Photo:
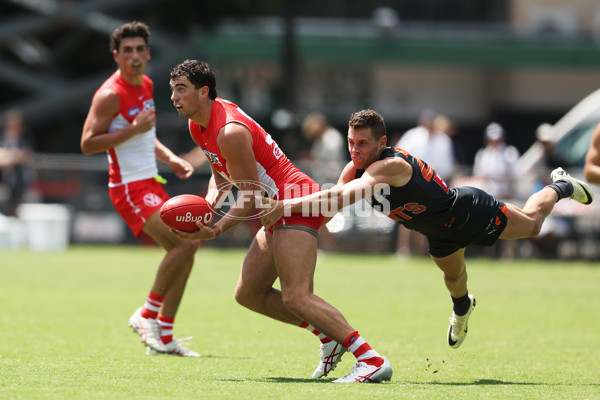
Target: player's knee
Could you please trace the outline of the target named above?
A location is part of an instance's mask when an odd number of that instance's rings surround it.
[[[194,241],[185,239],[180,241],[175,245],[175,249],[181,254],[186,257],[191,257],[193,258],[201,242],[199,241]]]
[[[234,293],[234,297],[237,303],[246,308],[253,309],[253,305],[255,301],[255,296],[252,295],[242,284],[238,284],[235,289]]]
[[[304,309],[307,304],[307,300],[306,296],[300,293],[295,291],[291,291],[287,292],[284,290],[282,294],[282,298],[284,306],[289,310],[296,314],[300,315],[304,315]]]

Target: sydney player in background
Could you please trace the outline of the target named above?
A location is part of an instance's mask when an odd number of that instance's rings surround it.
[[[559,199],[570,198],[584,204],[590,204],[594,196],[587,184],[570,176],[561,168],[554,169],[551,176],[553,182],[531,196],[522,209],[512,204],[500,202],[484,191],[471,187],[450,188],[426,162],[399,148],[387,147],[387,135],[383,116],[372,110],[364,110],[353,114],[350,118],[347,137],[351,160],[342,172],[336,187],[307,196],[280,201],[263,198],[264,203],[273,206],[272,213],[264,213],[261,219],[266,228],[285,215],[306,212],[325,212],[333,214],[343,207],[365,198],[377,209],[409,229],[416,230],[427,236],[431,258],[443,272],[444,280],[453,302],[453,311],[447,334],[448,345],[452,348],[460,347],[467,334],[468,319],[476,304],[475,297],[467,291],[467,275],[465,261],[465,247],[470,244],[491,246],[499,239],[513,239],[533,237],[537,235],[545,219]]]
[[[115,208],[136,236],[146,233],[167,251],[158,268],[154,282],[144,305],[131,316],[128,324],[139,334],[149,353],[162,353],[193,357],[200,355],[184,347],[173,335],[174,320],[194,261],[194,256],[200,242],[185,240],[177,236],[160,220],[159,213],[160,207],[169,197],[162,186],[162,179],[158,174],[157,159],[169,165],[178,177],[184,179],[192,176],[193,168],[188,162],[177,156],[157,139],[155,127],[156,120],[153,95],[153,82],[144,72],[150,59],[149,38],[150,34],[148,26],[143,23],[134,21],[122,25],[113,32],[110,38],[110,50],[118,68],[102,85],[96,92],[84,125],[81,140],[81,149],[85,155],[106,151],[109,163],[109,194]]]
[[[249,309],[285,323],[308,329],[321,340],[321,361],[313,374],[314,379],[324,376],[333,370],[345,351],[351,352],[358,358],[352,373],[333,382],[379,382],[391,379],[392,371],[389,361],[374,350],[357,331],[353,329],[338,310],[313,293],[313,283],[317,253],[317,232],[324,220],[320,214],[310,216],[298,215],[276,221],[268,231],[262,228],[258,231],[245,258],[235,292],[236,301]],[[205,153],[211,165],[215,186],[206,196],[211,205],[228,193],[233,184],[241,190],[238,199],[230,211],[211,227],[205,227],[198,223],[199,231],[192,233],[178,232],[181,236],[190,239],[210,240],[233,228],[254,210],[255,200],[254,193],[265,189],[272,197],[287,198],[321,190],[317,184],[293,165],[266,131],[234,104],[217,96],[215,75],[207,64],[196,60],[188,60],[173,68],[170,75],[171,99],[181,118],[189,119],[189,129],[192,137]],[[279,277],[281,291],[272,286]]]

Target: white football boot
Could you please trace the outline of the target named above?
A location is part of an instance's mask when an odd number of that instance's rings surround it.
[[[355,363],[351,373],[341,378],[331,381],[334,383],[350,383],[354,382],[363,383],[378,383],[391,380],[393,371],[391,365],[385,356],[384,358],[384,363],[378,367],[361,362]]]
[[[575,200],[580,203],[586,205],[591,204],[593,200],[593,193],[590,187],[584,182],[571,176],[565,171],[559,167],[552,171],[551,176],[552,182],[555,182],[559,180],[566,180],[572,183],[573,189],[573,194],[569,197]]]
[[[185,357],[193,357],[197,358],[202,356],[200,354],[188,349],[182,345],[182,342],[192,339],[190,338],[186,338],[178,339],[174,338],[171,342],[165,345],[167,351],[162,353],[156,351],[149,347],[147,347],[147,355],[158,355],[163,354],[180,356]]]
[[[320,378],[326,376],[327,374],[335,369],[342,356],[347,350],[345,347],[333,340],[325,344],[321,344],[319,350],[321,357],[320,363],[314,372],[311,378]]]
[[[161,328],[155,319],[147,319],[142,317],[141,314],[142,307],[139,307],[129,320],[129,325],[133,330],[136,333],[140,336],[142,342],[151,349],[159,353],[166,353],[167,349],[160,337]]]
[[[461,346],[466,337],[468,330],[468,320],[470,315],[474,309],[476,305],[476,300],[473,295],[469,294],[470,304],[468,311],[462,316],[457,316],[453,311],[451,319],[449,317],[450,323],[447,336],[448,342],[450,347],[455,349]]]

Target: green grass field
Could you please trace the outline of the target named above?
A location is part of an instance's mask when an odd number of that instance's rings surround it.
[[[390,360],[395,370],[391,383],[334,385],[330,380],[350,372],[355,358],[347,354],[330,377],[322,380],[310,379],[319,359],[317,339],[305,330],[270,320],[236,305],[232,294],[245,251],[200,249],[176,323],[175,334],[179,337],[194,336],[188,347],[204,355],[199,359],[185,359],[172,356],[149,356],[127,325],[129,316],[144,300],[163,252],[154,247],[74,247],[59,253],[0,252],[0,300],[2,304],[0,344],[0,399],[406,399],[600,399],[600,265],[582,262],[510,261],[476,259],[468,261],[470,288],[479,303],[469,322],[469,336],[460,349],[451,350],[444,341],[452,305],[438,269],[428,258],[397,259],[393,256],[321,254],[317,271],[315,292],[340,309],[371,345]]]

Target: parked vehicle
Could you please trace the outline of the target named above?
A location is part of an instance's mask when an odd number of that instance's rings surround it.
[[[562,117],[557,123],[553,125],[549,131],[550,138],[555,142],[560,155],[567,162],[569,167],[576,167],[583,168],[586,153],[591,141],[592,134],[595,127],[600,121],[600,88],[590,94],[582,100]],[[541,144],[537,142],[523,154],[519,160],[517,166],[521,171],[528,172],[538,164],[543,156],[543,150]]]

